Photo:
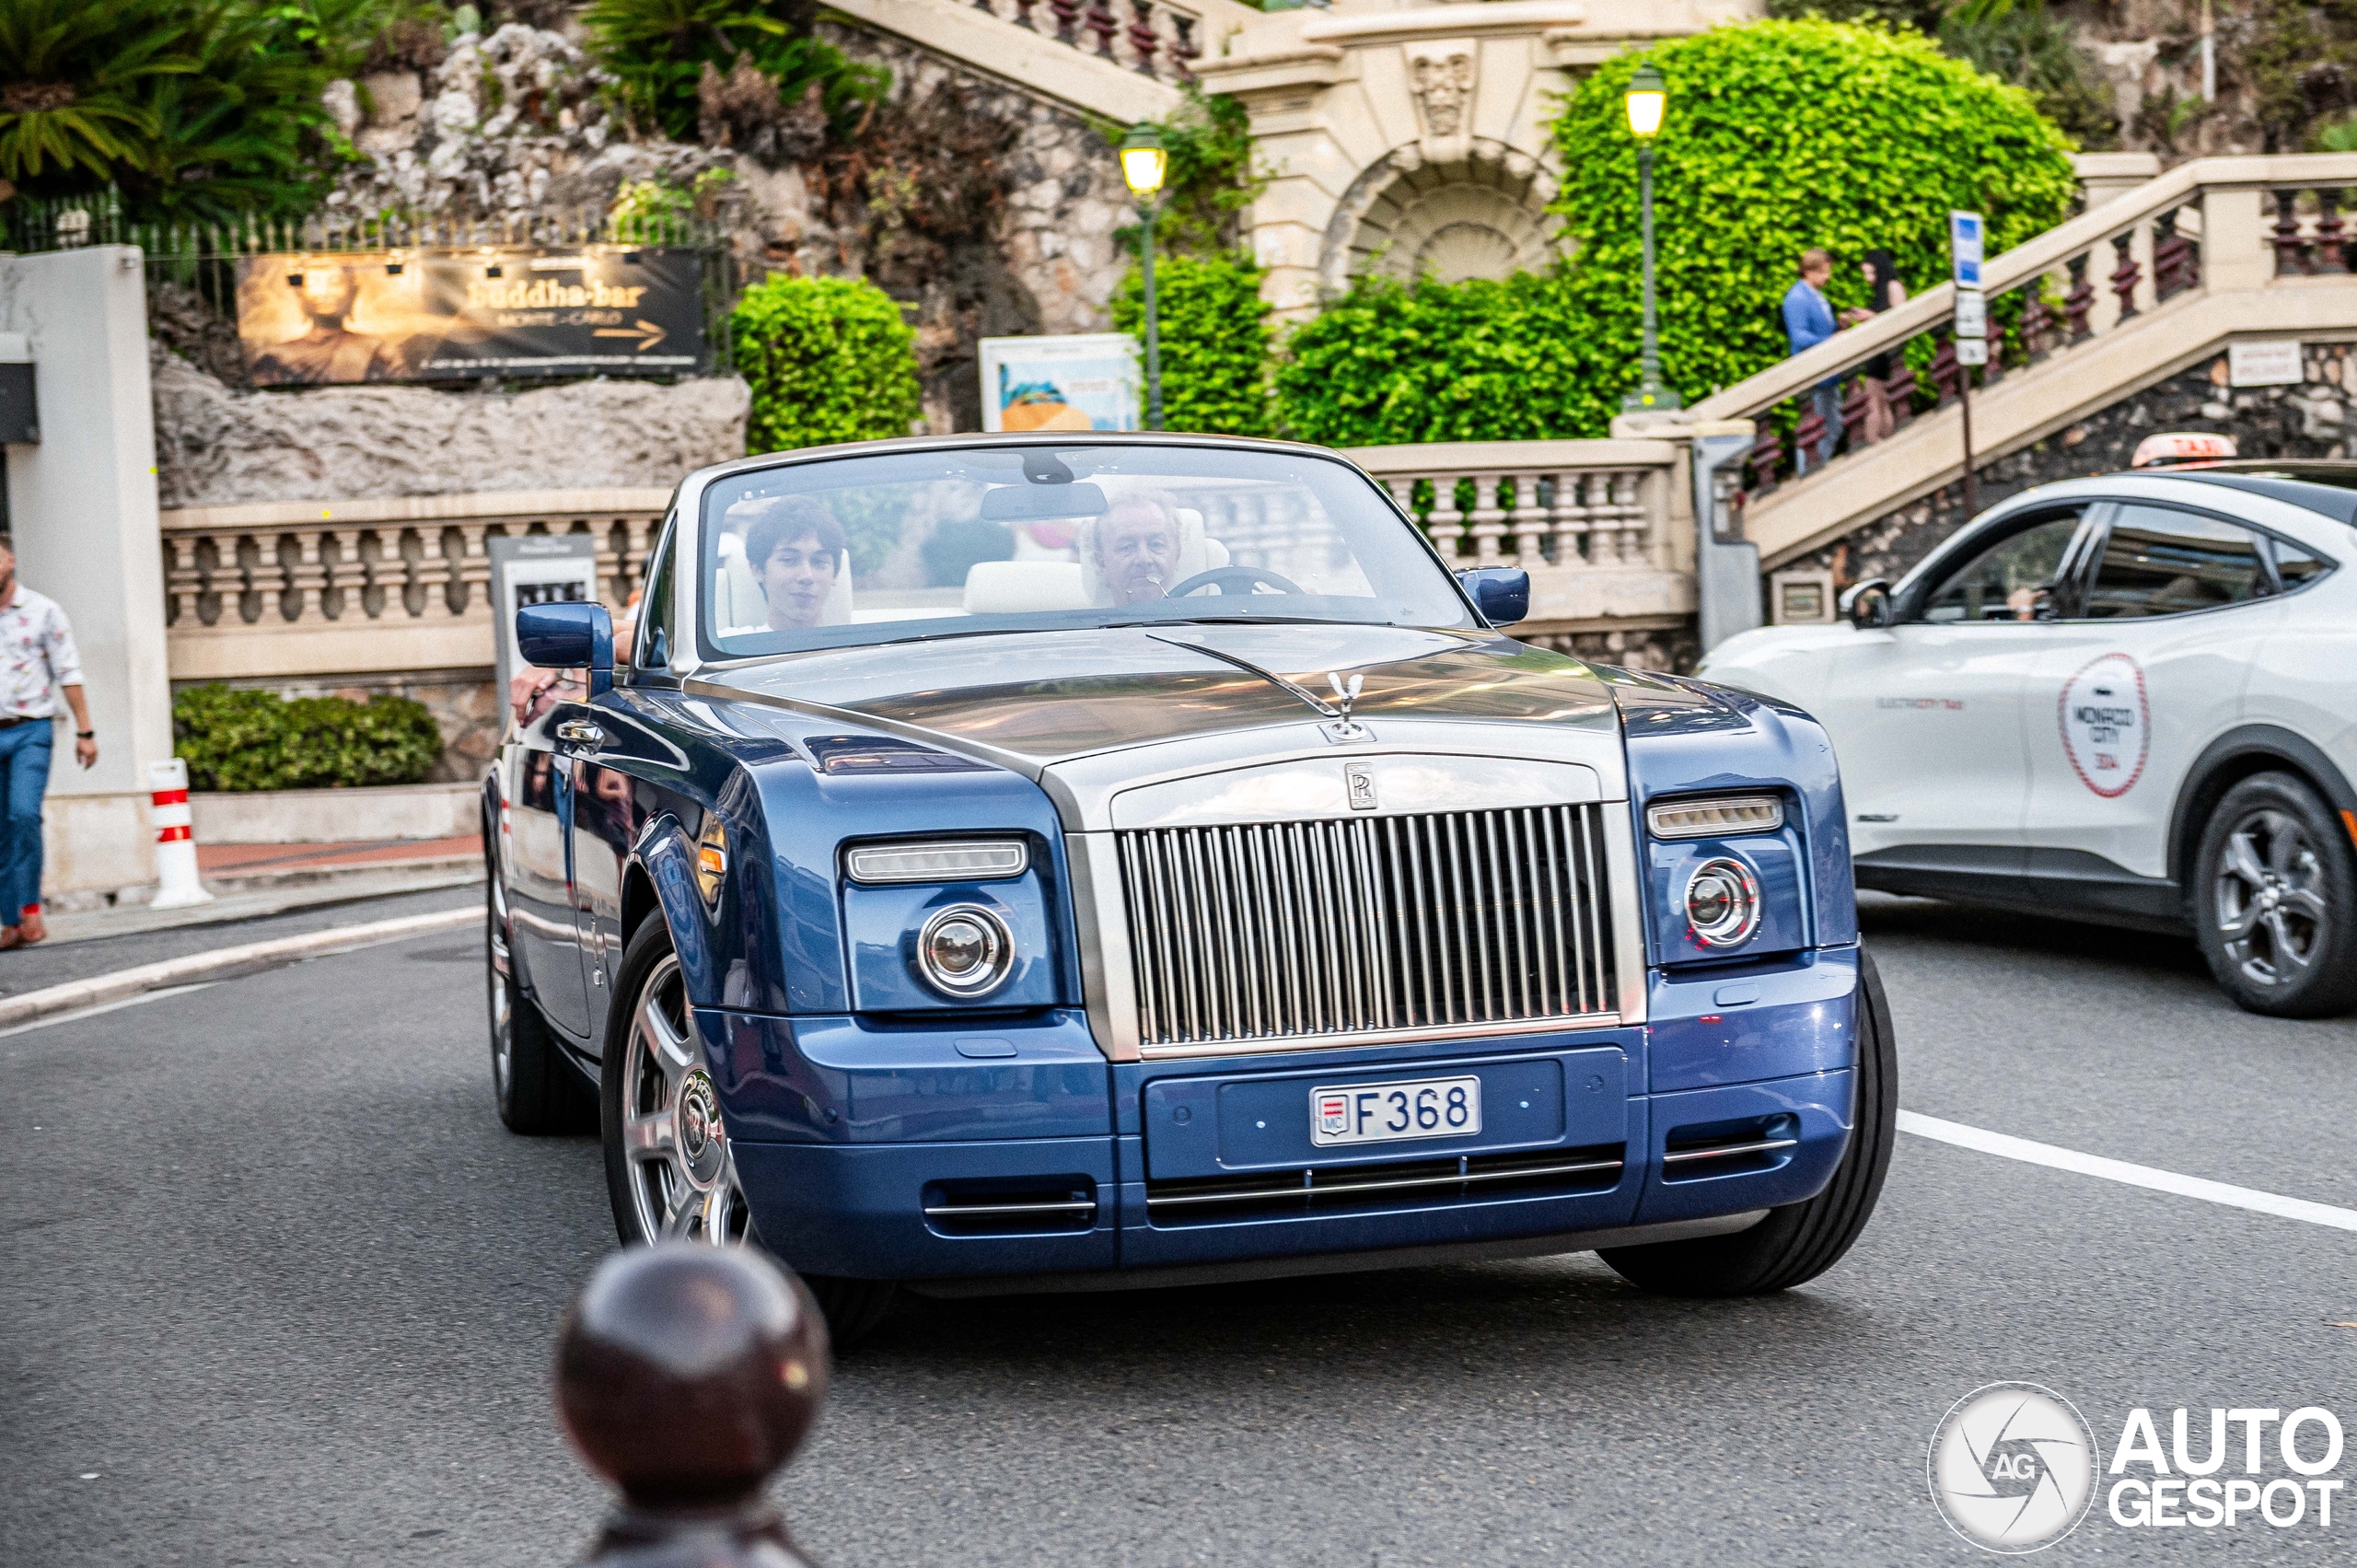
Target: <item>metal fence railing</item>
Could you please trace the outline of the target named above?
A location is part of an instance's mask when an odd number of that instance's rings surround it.
[[[19,198],[0,204],[0,250],[32,254],[100,245],[131,245],[142,250],[148,283],[180,285],[230,321],[237,316],[237,263],[258,254],[290,252],[322,256],[390,252],[413,256],[459,252],[486,247],[561,249],[591,245],[683,249],[699,252],[708,372],[733,369],[728,319],[740,286],[732,249],[721,222],[690,212],[615,215],[593,205],[476,218],[415,212],[343,213],[329,207],[297,219],[244,215],[221,222],[143,222],[127,215],[118,194],[110,190],[88,197],[38,200]]]

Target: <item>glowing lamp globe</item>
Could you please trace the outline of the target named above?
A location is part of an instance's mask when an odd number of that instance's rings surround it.
[[[1650,64],[1642,64],[1633,75],[1625,94],[1624,104],[1631,134],[1639,139],[1649,139],[1659,132],[1665,113],[1666,98],[1666,82],[1656,68]]]
[[[1141,200],[1152,197],[1161,190],[1167,174],[1167,155],[1157,132],[1151,124],[1140,123],[1132,130],[1120,145],[1119,155],[1125,182],[1134,196]]]

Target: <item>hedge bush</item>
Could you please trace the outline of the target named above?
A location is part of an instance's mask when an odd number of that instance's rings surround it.
[[[1257,436],[1269,430],[1270,311],[1260,296],[1261,273],[1245,254],[1223,251],[1199,257],[1183,255],[1156,258],[1158,331],[1167,430]],[[1143,274],[1132,265],[1112,304],[1115,329],[1137,334],[1144,354]]]
[[[1775,310],[1804,249],[1822,246],[1840,259],[1829,294],[1837,308],[1865,303],[1857,259],[1870,247],[1892,250],[1904,280],[1917,292],[1946,277],[1946,216],[1952,207],[1983,211],[1992,256],[2063,220],[2076,191],[2068,142],[2022,92],[1946,55],[1921,34],[1809,18],[1718,28],[1604,63],[1584,81],[1554,128],[1566,175],[1553,209],[1563,216],[1578,348],[1596,367],[1608,406],[1634,377],[1640,334],[1640,229],[1636,143],[1626,125],[1622,94],[1639,61],[1651,61],[1666,79],[1670,109],[1657,145],[1655,192],[1664,376],[1690,401],[1760,370],[1789,353]],[[1560,434],[1603,434],[1596,426]]]
[[[751,387],[752,403],[747,436],[749,453],[907,435],[923,412],[913,335],[897,303],[865,279],[772,276],[745,291],[730,319],[736,366]]]
[[[1335,447],[1442,441],[1548,438],[1600,428],[1610,418],[1560,273],[1446,285],[1425,278],[1411,285],[1386,277],[1366,277],[1293,333],[1274,377],[1275,423],[1285,436]]]
[[[2062,220],[2075,192],[2067,140],[2022,93],[1945,54],[1922,34],[1810,18],[1719,28],[1599,66],[1565,107],[1555,132],[1568,174],[1558,198],[1569,260],[1544,273],[1455,285],[1364,278],[1285,340],[1271,375],[1267,424],[1281,435],[1333,445],[1602,436],[1635,374],[1641,331],[1641,261],[1635,144],[1627,132],[1622,93],[1638,59],[1652,59],[1670,86],[1670,116],[1655,146],[1656,256],[1665,376],[1692,402],[1787,355],[1778,308],[1803,249],[1825,247],[1840,261],[1829,291],[1837,308],[1864,303],[1857,260],[1868,248],[1888,247],[1915,292],[1946,276],[1946,212],[1963,206],[1987,215],[1992,255]],[[1165,384],[1172,427],[1249,431],[1250,344],[1268,329],[1234,261],[1218,288],[1172,288],[1164,307]],[[1120,326],[1135,321],[1135,304],[1116,303]]]
[[[417,784],[425,780],[442,752],[444,743],[425,705],[408,698],[380,694],[365,703],[340,697],[284,699],[273,693],[214,684],[185,690],[173,699],[175,753],[188,764],[192,789],[229,792]]]

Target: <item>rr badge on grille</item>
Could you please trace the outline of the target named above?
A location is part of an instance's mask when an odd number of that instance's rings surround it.
[[[1370,765],[1363,763],[1346,764],[1345,773],[1351,809],[1362,811],[1377,809],[1378,802],[1376,782]]]
[[[1347,1096],[1336,1092],[1319,1096],[1318,1101],[1318,1115],[1320,1132],[1330,1136],[1341,1133],[1348,1130],[1349,1111]]]

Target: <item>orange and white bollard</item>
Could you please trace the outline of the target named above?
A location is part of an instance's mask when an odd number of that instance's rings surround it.
[[[157,836],[156,851],[159,886],[150,907],[159,909],[184,907],[209,901],[215,897],[201,885],[194,842],[185,761],[178,759],[150,763],[148,769]]]

